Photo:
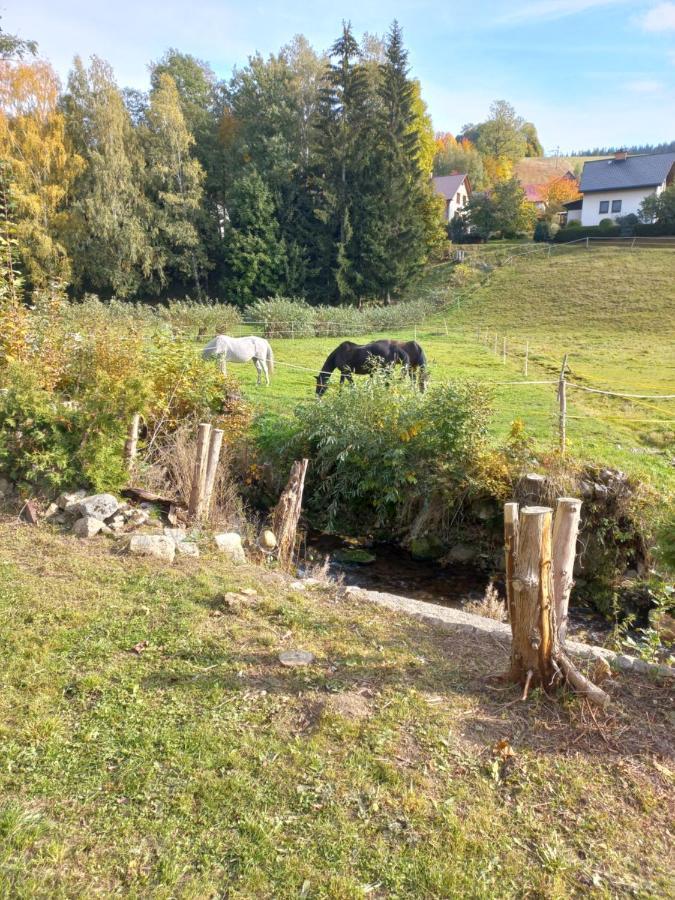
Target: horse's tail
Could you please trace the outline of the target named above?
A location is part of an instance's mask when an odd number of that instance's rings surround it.
[[[268,342],[267,346],[266,357],[266,361],[270,375],[274,373],[274,356],[271,345]]]

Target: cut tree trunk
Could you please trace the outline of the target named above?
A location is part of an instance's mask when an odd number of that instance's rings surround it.
[[[557,500],[553,529],[552,547],[553,565],[553,590],[556,630],[556,639],[560,647],[564,647],[567,629],[569,600],[573,583],[573,573],[580,518],[581,500],[564,497]]]
[[[202,513],[204,518],[208,518],[215,484],[224,433],[223,429],[214,429],[211,433],[208,455]]]
[[[514,576],[515,562],[518,550],[518,539],[519,525],[518,518],[519,508],[518,503],[510,502],[505,504],[504,511],[505,564],[506,574],[506,604],[509,622],[513,621],[512,609],[513,605],[512,588],[512,581]]]
[[[554,676],[552,653],[553,639],[552,618],[551,538],[552,510],[547,507],[524,507],[520,513],[518,547],[511,587],[512,597],[512,645],[510,678],[525,685],[529,677],[534,685],[540,684],[547,688]]]
[[[211,427],[210,423],[201,423],[198,429],[197,444],[191,489],[188,507],[188,514],[191,519],[196,519],[200,517],[204,499],[208,451],[209,451]]]
[[[305,478],[308,465],[308,459],[294,461],[288,482],[272,515],[272,528],[277,540],[279,565],[283,568],[289,568],[294,556],[297,528],[301,510]]]
[[[137,451],[140,423],[140,414],[136,413],[133,417],[129,427],[124,449],[127,468],[132,469],[137,455]]]

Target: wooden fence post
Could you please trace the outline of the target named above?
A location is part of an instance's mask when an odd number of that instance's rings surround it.
[[[565,354],[563,361],[559,378],[558,389],[559,413],[559,443],[561,456],[564,456],[566,451],[566,415],[567,409],[566,386],[565,376],[567,365],[568,354]]]
[[[204,518],[208,518],[211,504],[224,433],[223,429],[213,429],[210,436],[205,479],[205,484],[202,508],[201,512]]]
[[[562,497],[557,500],[553,529],[552,546],[553,570],[553,585],[556,637],[560,647],[564,647],[567,628],[569,599],[573,583],[573,573],[580,519],[581,499]]]
[[[509,623],[513,620],[513,613],[512,582],[514,575],[514,569],[518,548],[518,536],[519,526],[518,517],[519,507],[517,502],[507,502],[504,507],[504,523],[506,590],[506,603]]]
[[[124,449],[126,463],[128,469],[132,469],[137,453],[137,448],[141,414],[137,413],[133,417],[129,427]]]
[[[194,519],[199,518],[203,503],[207,465],[207,458],[209,447],[211,427],[210,423],[200,423],[198,430],[196,454],[188,510],[189,517]]]
[[[279,566],[283,568],[289,568],[293,558],[298,521],[300,517],[305,478],[308,465],[308,459],[294,461],[288,483],[281,496],[272,516],[272,529],[277,540]]]
[[[552,613],[551,544],[552,509],[548,507],[524,507],[520,512],[518,545],[513,577],[511,582],[512,612],[511,624],[512,636],[511,667],[510,678],[529,687],[530,682],[547,686],[551,683],[554,673],[552,657],[553,638],[551,625]]]
[[[524,369],[524,376],[527,377],[528,375],[529,348],[529,340],[526,344],[525,352]]]
[[[507,348],[507,344],[506,337],[503,338],[502,355],[502,361],[504,365],[506,362]]]
[[[497,355],[497,351],[498,337],[496,333],[495,332],[494,341],[494,347],[493,349],[494,355]]]

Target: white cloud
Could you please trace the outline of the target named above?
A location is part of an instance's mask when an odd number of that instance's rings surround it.
[[[618,5],[627,1],[625,0],[534,0],[536,1],[514,9],[498,20],[503,23],[508,23],[558,19],[601,7]]]
[[[635,79],[627,83],[626,86],[629,91],[639,94],[651,94],[659,92],[664,89],[664,85],[660,82],[654,79]]]
[[[645,31],[658,33],[666,31],[671,31],[675,30],[675,3],[671,2],[663,2],[649,10],[644,16],[641,21],[642,27]]]

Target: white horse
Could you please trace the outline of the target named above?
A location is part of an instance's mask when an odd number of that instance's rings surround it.
[[[228,361],[239,363],[244,363],[253,360],[257,373],[257,383],[261,384],[261,375],[264,374],[268,386],[270,382],[269,374],[274,372],[274,358],[271,346],[264,338],[253,336],[234,338],[224,335],[217,335],[204,349],[202,355],[204,359],[218,358],[224,375],[227,371],[226,366]]]

